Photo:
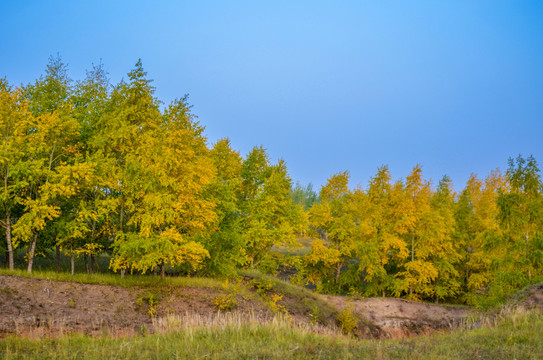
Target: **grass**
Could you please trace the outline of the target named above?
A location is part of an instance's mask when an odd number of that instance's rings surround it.
[[[543,316],[541,312],[524,310],[516,306],[504,307],[501,311],[475,317],[468,320],[458,329],[433,335],[401,340],[359,340],[340,334],[338,329],[334,327],[338,314],[337,309],[310,291],[256,271],[244,270],[239,273],[245,280],[238,290],[242,296],[258,295],[264,298],[276,292],[284,296],[283,305],[290,313],[305,314],[318,320],[311,324],[296,324],[287,316],[277,316],[272,319],[239,312],[212,314],[205,316],[196,314],[174,315],[153,319],[154,335],[149,335],[143,329],[138,336],[119,338],[108,337],[106,332],[103,337],[91,337],[80,335],[54,338],[34,339],[11,337],[0,339],[0,359],[194,359],[198,358],[213,359],[435,359],[543,359]],[[30,274],[23,270],[11,271],[0,268],[0,275],[13,275],[41,279],[129,287],[166,290],[173,287],[196,287],[224,289],[224,279],[188,277],[168,277],[164,280],[150,275],[128,275],[122,279],[119,274],[105,273],[90,274],[76,273],[73,277],[69,273],[40,270]],[[526,291],[519,296],[519,301],[527,295]]]
[[[272,252],[276,252],[280,254],[294,256],[302,256],[308,254],[311,250],[312,242],[315,240],[312,238],[301,238],[303,237],[295,239],[300,246],[296,248],[287,247],[283,246],[274,246],[271,250]]]
[[[335,325],[337,316],[340,311],[334,307],[329,303],[325,301],[314,293],[307,289],[273,277],[268,275],[263,274],[255,270],[241,270],[238,274],[244,277],[249,278],[256,284],[262,283],[270,285],[270,291],[276,292],[285,296],[289,301],[285,303],[286,310],[290,313],[305,314],[316,319],[316,321],[324,325],[331,326]]]
[[[195,287],[220,289],[223,281],[219,279],[198,277],[167,277],[163,280],[158,277],[150,275],[131,275],[127,274],[123,279],[120,274],[104,273],[87,274],[85,273],[76,273],[72,276],[70,273],[62,272],[56,272],[48,270],[37,270],[29,273],[25,270],[17,269],[13,271],[5,269],[0,269],[0,275],[8,275],[39,279],[60,281],[73,282],[87,284],[95,284],[128,287]]]
[[[541,359],[543,355],[543,343],[540,338],[543,331],[543,314],[534,311],[521,313],[501,319],[493,325],[472,330],[459,330],[445,334],[401,340],[359,340],[334,334],[316,334],[311,329],[292,327],[288,321],[279,319],[264,323],[257,321],[243,322],[234,316],[210,323],[193,321],[187,325],[168,328],[161,334],[124,338],[94,338],[79,336],[54,339],[32,340],[12,337],[0,340],[0,357],[5,360],[18,359],[194,359],[202,358],[209,359],[494,359]]]

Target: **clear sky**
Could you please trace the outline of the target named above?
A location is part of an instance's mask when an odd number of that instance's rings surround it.
[[[114,84],[121,80],[140,58],[157,91],[157,96],[166,103],[187,93],[194,112],[205,127],[210,144],[223,137],[230,137],[234,147],[244,155],[255,145],[263,145],[274,160],[285,159],[293,180],[320,186],[335,172],[350,170],[352,185],[366,185],[379,166],[388,164],[395,179],[407,176],[414,165],[422,164],[424,176],[437,182],[444,173],[451,177],[456,189],[461,189],[472,171],[484,177],[494,168],[506,169],[508,157],[533,154],[543,168],[543,1],[429,1],[24,1],[2,0],[0,4],[0,75],[16,85],[33,81],[43,73],[49,56],[59,54],[68,65],[72,79],[82,79],[93,63],[103,62]]]

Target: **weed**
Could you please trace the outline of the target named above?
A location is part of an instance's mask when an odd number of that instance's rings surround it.
[[[338,327],[340,328],[345,335],[354,335],[358,322],[358,318],[353,314],[351,307],[345,309],[340,312],[337,318]]]
[[[219,310],[223,310],[229,311],[233,309],[237,306],[237,299],[236,297],[239,293],[241,289],[242,284],[240,280],[235,283],[232,283],[227,279],[221,286],[226,293],[226,294],[216,296],[213,305]]]
[[[147,327],[148,326],[144,324],[144,325],[141,326],[139,330],[139,334],[142,336],[146,336],[149,332]]]
[[[92,360],[114,358],[123,359],[194,359],[198,358],[245,359],[369,359],[396,359],[401,360],[436,359],[541,359],[543,348],[541,337],[543,330],[543,314],[533,311],[525,314],[519,314],[517,320],[505,319],[494,327],[471,330],[454,330],[449,333],[398,340],[363,340],[342,336],[337,333],[314,327],[293,325],[277,315],[273,320],[234,312],[203,315],[193,314],[153,319],[153,335],[147,335],[147,327],[142,327],[138,333],[146,336],[118,338],[96,338],[78,335],[53,339],[27,339],[14,336],[0,339],[0,353],[3,360],[25,359],[65,359],[82,358]]]
[[[229,311],[233,309],[237,306],[237,301],[235,297],[231,294],[226,294],[224,295],[219,295],[215,297],[215,300],[213,304],[218,310],[225,311]]]
[[[71,308],[75,308],[76,304],[74,300],[71,298],[68,299],[68,303],[70,307]]]
[[[274,281],[272,279],[260,278],[258,279],[254,279],[251,281],[251,285],[255,288],[258,295],[263,296],[273,289],[274,285]]]
[[[143,305],[144,303],[148,305],[148,314],[152,317],[156,316],[157,312],[157,306],[160,300],[158,296],[155,294],[147,290],[144,293],[136,302],[136,305],[139,306]]]
[[[310,310],[309,316],[310,320],[311,323],[314,324],[321,321],[320,317],[321,319],[319,308],[317,305],[314,305]]]
[[[275,294],[273,294],[269,299],[267,303],[271,310],[275,313],[282,313],[288,316],[288,312],[284,306],[277,302],[283,299],[283,295]]]

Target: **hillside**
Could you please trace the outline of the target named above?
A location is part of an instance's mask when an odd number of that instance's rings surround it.
[[[0,279],[0,333],[4,336],[11,334],[27,336],[52,336],[76,333],[95,335],[128,336],[144,331],[155,332],[158,319],[170,316],[198,316],[209,317],[219,312],[218,298],[223,305],[233,298],[232,310],[242,318],[270,321],[277,314],[288,314],[294,324],[316,324],[333,329],[339,324],[338,317],[340,313],[351,313],[357,323],[353,331],[356,336],[363,338],[395,338],[430,332],[437,329],[448,328],[464,319],[470,313],[466,308],[420,303],[397,299],[380,298],[356,300],[344,297],[320,296],[286,283],[270,279],[245,277],[241,283],[218,286],[192,286],[158,285],[148,288],[137,286],[128,287],[70,282],[2,275]]]
[[[333,296],[321,296],[288,283],[247,272],[239,282],[221,282],[212,279],[192,278],[168,278],[158,283],[154,278],[131,276],[125,279],[106,275],[76,275],[73,281],[60,281],[67,274],[37,273],[32,277],[0,275],[0,359],[101,359],[114,357],[120,359],[190,359],[197,358],[230,359],[473,359],[542,359],[543,343],[540,335],[543,331],[543,284],[531,286],[518,293],[499,311],[481,315],[462,307],[444,306],[383,298],[361,299]],[[353,319],[357,322],[346,337],[339,331]],[[218,304],[233,304],[232,311],[217,311]]]

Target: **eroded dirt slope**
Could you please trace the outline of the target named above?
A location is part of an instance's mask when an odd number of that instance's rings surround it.
[[[150,312],[149,294],[146,289],[84,284],[36,279],[32,279],[14,276],[0,276],[0,335],[15,334],[34,336],[46,335],[50,336],[78,332],[94,335],[112,335],[117,336],[130,335],[143,331],[152,331],[152,319]],[[180,287],[157,293],[160,301],[152,307],[157,317],[174,314],[196,313],[204,316],[216,311],[213,301],[218,292],[212,289]],[[244,311],[265,314],[269,311],[261,304],[240,299],[239,307]]]
[[[467,317],[470,311],[467,307],[444,306],[392,298],[370,298],[358,300],[336,296],[326,296],[329,301],[339,308],[350,308],[355,315],[376,327],[373,331],[378,337],[395,338],[403,337],[427,333],[440,329],[445,329],[453,327]],[[359,334],[364,337],[368,337],[367,334]]]
[[[14,276],[0,276],[0,336],[8,334],[16,334],[28,336],[54,335],[78,332],[96,335],[110,335],[117,336],[130,335],[143,331],[154,331],[150,309],[158,318],[171,314],[190,314],[209,315],[217,311],[214,302],[216,296],[222,294],[218,289],[181,287],[159,291],[153,290],[159,300],[157,304],[150,303],[147,289],[84,284],[26,278]],[[322,296],[338,313],[348,308],[361,320],[358,327],[358,336],[364,338],[395,338],[427,333],[437,329],[450,328],[468,316],[470,309],[462,307],[444,306],[387,298],[373,298],[357,300],[351,298],[335,296]],[[236,311],[269,319],[273,314],[263,302],[250,297],[238,296]],[[297,306],[288,306],[288,302],[299,300],[285,298],[278,303],[286,306],[293,321],[310,323],[310,315],[307,310],[291,311]],[[543,286],[531,292],[525,302],[541,303],[543,298]]]

